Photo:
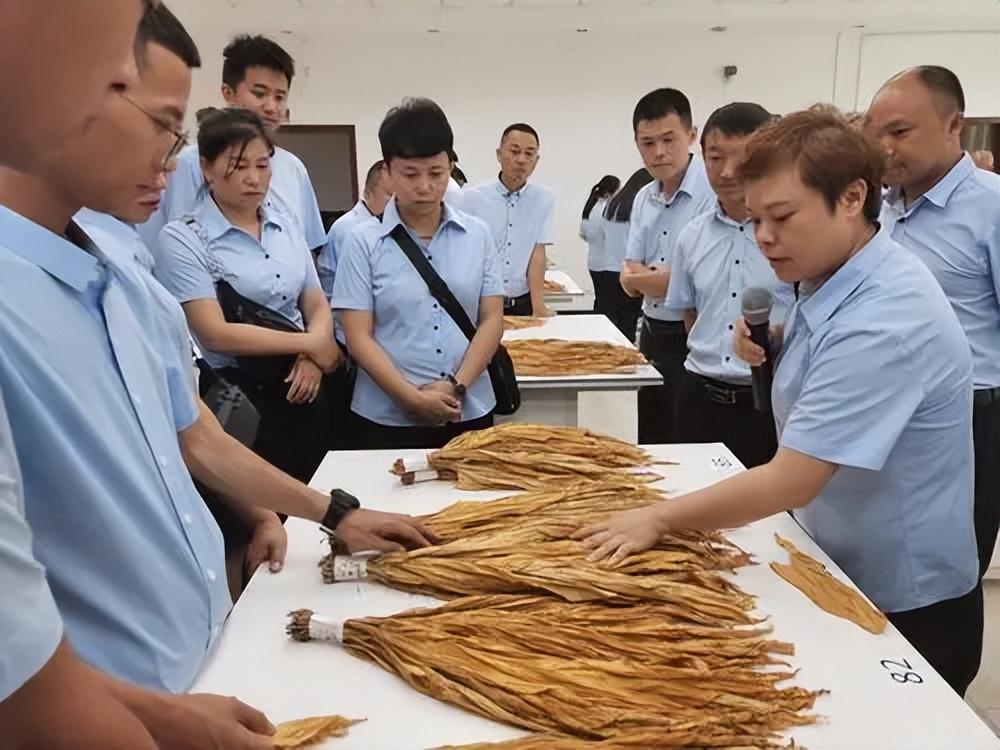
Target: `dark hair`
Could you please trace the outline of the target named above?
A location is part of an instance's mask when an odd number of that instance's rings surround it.
[[[653,178],[645,168],[640,168],[630,176],[621,189],[608,203],[604,212],[604,217],[610,221],[624,223],[630,220],[633,204],[637,193],[646,185],[652,182]]]
[[[370,167],[366,175],[364,186],[364,192],[369,192],[375,188],[385,167],[385,162],[382,160],[378,160]]]
[[[467,184],[468,180],[464,172],[456,164],[451,171],[451,176],[456,182],[460,187]]]
[[[425,98],[406,98],[400,105],[389,110],[379,128],[378,135],[384,161],[388,164],[395,158],[415,159],[432,157],[443,152],[451,158],[453,143],[453,131],[442,109],[432,100]]]
[[[680,90],[669,88],[659,88],[645,95],[641,98],[634,109],[632,121],[634,135],[640,121],[652,121],[661,119],[671,114],[676,114],[686,128],[691,129],[693,125],[692,112],[689,100]]]
[[[748,182],[758,179],[783,166],[797,165],[802,183],[822,193],[831,213],[849,185],[859,179],[863,180],[868,188],[863,210],[866,220],[873,223],[878,219],[881,203],[881,182],[884,166],[882,151],[875,142],[852,126],[837,110],[825,105],[820,105],[809,110],[792,113],[763,127],[752,135],[746,146],[746,157],[739,170],[741,179]]]
[[[137,63],[144,66],[147,60],[146,49],[149,44],[155,43],[163,47],[181,59],[188,68],[200,68],[201,60],[197,45],[181,23],[165,4],[161,3],[145,11],[137,28],[136,37]]]
[[[219,111],[218,107],[209,106],[198,109],[195,113],[196,124],[200,126],[203,121],[210,115],[215,112]]]
[[[251,67],[260,67],[281,73],[285,76],[290,86],[294,77],[295,67],[293,58],[277,43],[261,35],[244,35],[235,37],[223,50],[223,60],[222,79],[224,84],[235,90],[245,78],[247,69]]]
[[[540,139],[536,130],[528,124],[519,122],[509,125],[502,131],[501,142],[512,132],[523,132],[532,135],[536,141],[540,146]]]
[[[700,143],[703,151],[705,147],[706,136],[711,132],[717,130],[727,137],[736,137],[749,135],[771,120],[773,116],[765,108],[758,104],[747,102],[733,102],[717,109],[709,117],[702,129]]]
[[[944,105],[941,110],[948,115],[956,112],[964,113],[966,105],[964,92],[960,80],[954,72],[945,67],[933,65],[921,65],[909,71],[915,73],[928,90],[935,94]]]
[[[205,116],[199,125],[197,140],[200,157],[212,163],[229,148],[236,147],[240,148],[227,174],[231,174],[236,164],[243,155],[249,143],[259,138],[265,141],[272,156],[274,152],[274,143],[262,121],[257,115],[247,110],[235,108],[217,110]]]
[[[590,214],[598,200],[603,197],[611,195],[617,191],[620,186],[620,179],[613,175],[605,175],[598,183],[593,186],[587,199],[584,206],[582,215],[583,219],[588,219]]]

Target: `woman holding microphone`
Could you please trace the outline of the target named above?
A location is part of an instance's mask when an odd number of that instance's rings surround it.
[[[770,462],[701,490],[639,510],[619,514],[577,532],[594,559],[618,559],[653,546],[663,534],[682,529],[708,530],[735,527],[788,510],[959,694],[963,694],[979,668],[983,634],[983,605],[972,520],[971,355],[958,321],[931,273],[912,255],[878,227],[882,163],[878,148],[833,111],[812,110],[792,114],[753,135],[741,170],[758,245],[782,281],[800,283],[800,295],[788,318],[777,355],[772,397],[780,448]],[[749,342],[747,330],[740,320],[737,353],[752,364],[761,363],[764,352]]]

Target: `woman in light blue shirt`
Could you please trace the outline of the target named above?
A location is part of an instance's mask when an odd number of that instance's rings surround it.
[[[600,233],[603,241],[602,256],[599,275],[595,279],[595,311],[604,313],[630,341],[635,342],[638,322],[642,307],[642,294],[632,297],[620,285],[620,270],[625,260],[633,205],[636,194],[654,179],[645,168],[641,168],[632,174],[622,187],[609,199],[597,220],[600,224]]]
[[[882,161],[879,150],[837,114],[820,110],[796,113],[758,131],[747,144],[747,159],[740,168],[759,247],[783,282],[800,282],[800,297],[789,314],[778,354],[772,396],[780,447],[772,461],[689,495],[615,517],[579,532],[596,560],[610,555],[614,560],[655,545],[662,534],[675,530],[731,528],[787,510],[960,695],[978,671],[983,641],[983,602],[973,526],[972,363],[970,349],[957,318],[928,268],[878,226]],[[763,351],[748,342],[746,326],[739,320],[738,354],[754,365],[763,361]]]
[[[613,175],[606,175],[593,186],[583,207],[579,235],[588,245],[588,268],[595,292],[594,312],[607,314],[607,289],[609,285],[608,273],[604,268],[604,241],[602,215],[609,200],[620,188],[620,179]],[[617,286],[617,277],[613,282]]]
[[[245,110],[226,109],[207,116],[199,129],[198,146],[207,188],[191,216],[170,222],[160,233],[156,276],[181,302],[190,327],[209,365],[246,392],[262,417],[253,449],[275,466],[308,483],[331,443],[331,415],[323,377],[338,366],[342,357],[333,337],[332,316],[306,241],[297,222],[264,202],[270,182],[273,144],[259,117]],[[265,327],[243,314],[256,306],[284,323],[278,327]]]
[[[463,431],[491,426],[495,399],[487,368],[502,336],[503,282],[500,259],[487,225],[443,202],[449,178],[453,136],[445,115],[433,101],[415,98],[390,111],[378,131],[382,153],[396,192],[380,219],[374,218],[356,227],[341,253],[332,301],[347,338],[348,349],[359,368],[352,406],[355,422],[351,434],[354,448],[439,447]],[[425,282],[392,234],[405,232],[462,305],[477,330],[471,342],[432,295]]]

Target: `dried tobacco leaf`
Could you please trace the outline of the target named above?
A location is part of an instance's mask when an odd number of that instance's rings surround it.
[[[546,320],[545,318],[526,316],[504,316],[503,321],[503,326],[504,330],[520,330],[538,327],[542,326]]]
[[[775,541],[790,554],[790,564],[769,563],[772,570],[803,593],[824,611],[853,622],[873,634],[883,634],[887,624],[887,618],[876,609],[857,591],[832,576],[823,564],[798,549],[793,543],[775,533]]]
[[[785,669],[762,671],[758,667],[780,663],[773,654],[790,655],[791,645],[769,640],[767,628],[693,627],[676,619],[657,602],[621,607],[568,603],[542,597],[490,597],[463,598],[437,608],[416,610],[385,618],[366,618],[335,624],[304,609],[293,613],[287,630],[295,640],[338,639],[349,651],[396,674],[419,691],[487,717],[536,732],[593,740],[619,740],[618,747],[642,747],[627,738],[656,737],[654,747],[763,746],[778,739],[777,732],[816,721],[808,712],[819,693],[780,685],[795,675]]]
[[[465,433],[451,441],[441,449],[428,454],[426,463],[436,478],[454,482],[459,489],[473,491],[487,489],[539,489],[566,482],[615,478],[635,483],[656,481],[662,477],[652,473],[638,474],[635,470],[647,466],[671,463],[666,461],[656,461],[649,453],[635,445],[581,428],[508,423],[483,430]],[[406,483],[414,482],[414,474],[401,459],[391,469]]]
[[[505,342],[505,346],[512,359],[516,374],[523,376],[554,376],[635,373],[636,366],[647,364],[645,357],[633,347],[594,341],[569,341],[554,339],[522,339]]]
[[[566,287],[562,283],[549,279],[545,279],[543,283],[543,291],[551,293],[566,293]]]
[[[305,718],[284,722],[278,725],[276,733],[271,738],[272,743],[275,748],[303,748],[318,744],[331,737],[341,737],[346,735],[350,727],[365,720],[363,719],[352,720],[336,715]]]

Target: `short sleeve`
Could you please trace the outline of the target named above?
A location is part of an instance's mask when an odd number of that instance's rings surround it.
[[[828,333],[810,354],[810,363],[804,378],[801,391],[791,410],[780,439],[781,446],[835,464],[874,471],[880,470],[924,397],[922,380],[912,367],[912,357],[897,337],[875,327],[867,330],[856,329]]]
[[[53,655],[63,636],[62,620],[46,580],[44,567],[33,558],[31,533],[24,516],[21,481],[13,441],[2,400],[0,394],[0,589],[3,593],[3,605],[0,609],[0,701],[6,700],[43,667]]]
[[[212,276],[203,256],[204,248],[194,246],[199,242],[174,221],[161,231],[159,238],[159,251],[155,268],[155,277],[181,303],[202,299],[216,299],[216,293]]]
[[[554,198],[548,192],[544,193],[545,200],[540,228],[540,232],[535,244],[542,244],[547,245],[554,244],[555,240],[554,227]]]
[[[317,259],[317,269],[320,283],[328,299],[332,298],[333,287],[336,272],[337,262],[335,242],[336,242],[336,226],[333,226],[327,236],[326,241]]]
[[[626,260],[641,263],[645,263],[644,233],[640,220],[640,214],[643,196],[643,192],[641,190],[634,199],[631,211],[629,227],[626,244]]]
[[[504,287],[501,257],[487,231],[483,231],[482,240],[485,264],[484,268],[483,285],[481,297],[498,296],[504,295]]]
[[[675,247],[668,288],[664,303],[665,308],[676,310],[684,310],[691,309],[697,306],[693,280],[690,272],[691,264],[691,254],[696,249],[698,236],[695,226],[689,223],[679,234]]]
[[[335,309],[373,311],[374,307],[373,275],[370,252],[363,232],[355,231],[348,236],[340,250],[337,273],[333,288],[331,307]]]
[[[326,234],[323,226],[317,198],[307,170],[303,164],[299,163],[298,177],[299,183],[299,200],[300,204],[297,209],[301,218],[302,227],[308,247],[311,250],[323,246],[326,240]]]

